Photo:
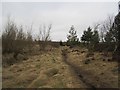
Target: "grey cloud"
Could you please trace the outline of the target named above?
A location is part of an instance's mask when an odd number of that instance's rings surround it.
[[[18,24],[28,25],[29,26],[32,22],[33,24],[33,30],[34,34],[38,32],[38,27],[39,29],[40,24],[48,24],[52,23],[53,25],[52,31],[51,32],[51,36],[52,40],[65,40],[68,32],[70,28],[71,25],[75,25],[75,29],[77,30],[79,37],[80,37],[83,31],[84,30],[90,25],[92,26],[94,22],[98,22],[104,20],[107,16],[108,14],[112,14],[116,15],[118,10],[117,9],[117,3],[115,2],[90,2],[82,3],[84,2],[74,3],[58,3],[52,2],[42,3],[42,2],[37,3],[31,2],[33,3],[16,3],[12,2],[14,3],[3,3],[3,15],[2,17],[6,18],[8,14],[12,14],[11,15],[15,20]],[[3,20],[5,20],[4,18]]]

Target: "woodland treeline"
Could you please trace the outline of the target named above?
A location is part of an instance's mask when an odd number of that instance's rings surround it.
[[[78,38],[77,33],[75,29],[74,25],[71,26],[67,36],[67,41],[65,42],[60,41],[55,43],[53,42],[52,41],[50,37],[52,26],[52,24],[51,24],[47,26],[47,25],[40,26],[38,35],[36,35],[36,38],[33,38],[32,31],[32,25],[27,29],[29,30],[24,30],[23,26],[22,25],[18,27],[18,26],[14,21],[9,18],[8,19],[7,23],[6,23],[2,33],[2,53],[3,55],[7,53],[11,53],[15,54],[13,56],[16,60],[16,58],[18,55],[19,54],[25,52],[25,50],[28,50],[28,52],[32,52],[31,48],[35,45],[37,44],[40,46],[39,50],[41,51],[45,51],[46,46],[49,45],[56,47],[62,46],[66,45],[71,47],[70,48],[74,47],[75,46],[82,46],[88,48],[89,51],[111,51],[113,52],[113,56],[118,56],[120,49],[119,51],[120,40],[119,36],[120,28],[119,24],[120,22],[120,12],[117,16],[113,17],[109,16],[106,20],[101,23],[96,24],[94,27],[87,27],[87,29],[83,31],[82,37],[80,38]],[[117,55],[116,53],[117,51]]]
[[[87,47],[89,51],[98,51],[103,52],[101,51],[109,52],[109,51],[113,53],[113,59],[119,60],[120,59],[119,55],[120,57],[119,53],[120,55],[120,13],[117,13],[119,14],[114,17],[110,16],[108,16],[108,17],[105,21],[100,24],[101,23],[96,24],[92,29],[90,26],[85,30],[84,30],[81,39],[80,37],[80,41],[78,37],[77,39],[77,34],[75,29],[74,26],[71,26],[70,30],[69,31],[69,35],[67,36],[68,40],[67,41],[67,45],[70,45],[72,47],[75,45],[81,45]]]
[[[90,27],[90,26],[85,30],[84,30],[81,38],[78,38],[76,31],[74,26],[71,27],[69,31],[69,35],[67,36],[68,40],[67,43],[71,45],[74,45],[79,43],[79,42],[83,43],[84,46],[86,46],[91,49],[95,49],[97,50],[98,45],[103,46],[99,49],[102,49],[99,51],[103,50],[114,51],[112,50],[116,47],[118,40],[118,32],[115,26],[114,22],[114,18],[111,16],[109,16],[105,21],[100,24],[100,23],[94,25],[94,27]]]

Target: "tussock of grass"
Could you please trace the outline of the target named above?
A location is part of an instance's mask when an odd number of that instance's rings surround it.
[[[67,88],[65,84],[64,86],[65,83],[60,80],[54,84],[53,87],[54,88]]]
[[[38,79],[34,81],[29,87],[29,88],[33,88],[43,86],[47,83],[48,80],[46,79]]]
[[[48,77],[49,77],[53,76],[57,74],[59,70],[55,68],[50,68],[52,69],[49,69],[46,73]]]
[[[28,87],[28,88],[32,88],[39,87],[45,85],[46,85],[47,81],[48,83],[48,77],[44,74],[44,70],[43,72],[41,72],[39,76],[35,79],[33,81]]]
[[[42,65],[38,64],[37,63],[36,68],[40,68],[41,66]]]

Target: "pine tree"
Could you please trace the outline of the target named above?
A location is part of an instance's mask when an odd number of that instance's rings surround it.
[[[72,45],[76,44],[79,40],[78,40],[77,36],[76,32],[77,33],[75,30],[74,26],[72,25],[69,31],[69,35],[67,37],[68,41],[67,39],[67,42]]]
[[[92,41],[90,41],[94,43],[92,44],[96,44],[99,43],[100,39],[99,40],[99,35],[97,30],[94,30],[92,37]]]
[[[112,34],[110,31],[106,33],[105,38],[105,42],[108,43],[112,42],[113,41]]]
[[[117,32],[117,37],[118,35],[117,40],[118,40],[117,43],[117,48],[115,48],[113,55],[113,59],[115,59],[119,61],[120,61],[120,11],[117,16],[115,18],[114,25],[115,23],[114,28],[115,28]]]
[[[92,41],[92,37],[93,33],[91,28],[89,26],[86,32],[85,30],[81,38],[81,42],[82,41],[89,43]]]

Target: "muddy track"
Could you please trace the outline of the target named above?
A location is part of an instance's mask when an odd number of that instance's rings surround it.
[[[88,88],[88,89],[92,90],[96,90],[96,87],[87,81],[83,78],[84,76],[83,77],[82,72],[79,72],[84,70],[80,70],[80,68],[69,62],[68,62],[67,58],[68,60],[67,51],[68,50],[63,49],[65,50],[62,50],[63,61],[73,69],[74,73],[78,76],[79,80],[83,82]]]

